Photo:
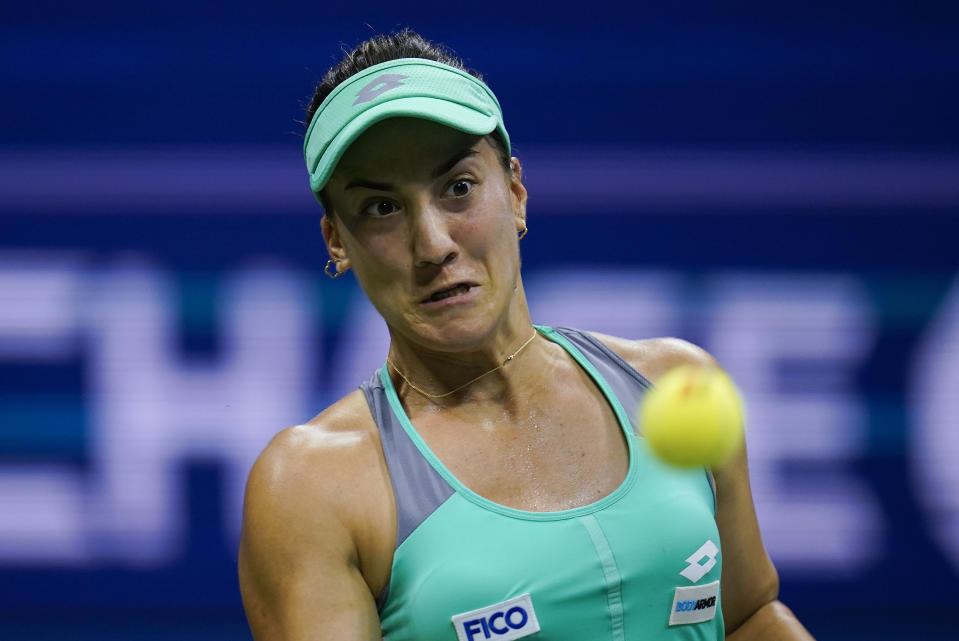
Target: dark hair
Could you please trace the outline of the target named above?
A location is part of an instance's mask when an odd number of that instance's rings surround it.
[[[321,103],[338,85],[352,76],[374,65],[402,58],[422,58],[445,64],[461,70],[483,81],[482,75],[477,71],[467,68],[462,60],[443,45],[431,43],[409,28],[386,35],[378,35],[359,44],[351,51],[344,50],[344,59],[326,73],[317,87],[307,111],[306,125],[308,126]]]
[[[467,67],[461,59],[443,45],[430,42],[409,28],[386,35],[378,35],[359,44],[351,51],[344,51],[344,58],[326,73],[316,88],[306,112],[306,127],[310,124],[317,110],[324,100],[338,85],[352,76],[374,65],[401,58],[421,58],[442,63],[464,71],[483,82],[483,77],[480,73]],[[495,149],[506,172],[511,173],[510,156],[502,139],[495,133],[485,136]]]

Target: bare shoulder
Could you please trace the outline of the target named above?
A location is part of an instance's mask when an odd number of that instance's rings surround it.
[[[376,428],[361,392],[357,390],[306,423],[287,428],[276,435],[257,459],[250,474],[247,491],[247,499],[263,499],[250,507],[262,506],[270,510],[296,510],[301,521],[305,516],[300,510],[308,505],[324,505],[332,509],[340,505],[351,506],[353,502],[343,501],[370,470],[376,470],[381,451]]]
[[[322,577],[339,576],[346,585],[356,576],[366,605],[387,579],[395,515],[391,487],[376,427],[362,394],[357,390],[305,424],[290,427],[277,434],[262,452],[250,472],[245,495],[239,562],[241,588],[251,621],[273,621],[285,607],[279,606],[311,593],[314,604],[334,600],[324,591]]]
[[[637,340],[630,340],[598,333],[591,333],[648,379],[654,381],[666,372],[680,365],[689,364],[707,367],[718,367],[716,360],[705,350],[690,342],[677,338],[668,337]]]

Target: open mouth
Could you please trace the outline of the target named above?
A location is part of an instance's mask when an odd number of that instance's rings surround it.
[[[451,297],[466,294],[474,285],[466,283],[461,283],[452,287],[435,292],[423,301],[421,302],[436,302]]]

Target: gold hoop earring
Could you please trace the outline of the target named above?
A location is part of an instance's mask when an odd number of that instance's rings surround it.
[[[518,240],[520,240],[526,235],[528,231],[528,227],[524,225],[523,229],[520,232],[518,236]]]
[[[336,269],[335,268],[331,274],[330,268],[331,264],[338,265],[338,261],[332,258],[330,258],[327,262],[323,270],[326,275],[332,279],[335,279],[342,275],[343,272],[341,272]]]

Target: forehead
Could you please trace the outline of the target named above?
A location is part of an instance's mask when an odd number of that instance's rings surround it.
[[[341,158],[331,179],[331,183],[358,176],[370,178],[411,176],[434,169],[436,165],[465,150],[475,148],[484,155],[484,148],[493,153],[489,144],[483,137],[465,133],[431,121],[413,118],[390,118],[373,125],[354,141]]]

